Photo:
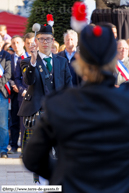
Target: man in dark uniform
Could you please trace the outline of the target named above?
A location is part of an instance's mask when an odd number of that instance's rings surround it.
[[[94,26],[86,26],[82,31],[80,35],[80,39],[79,43],[80,53],[76,54],[76,61],[73,65],[76,71],[82,78],[84,82],[83,86],[79,88],[73,88],[69,89],[64,92],[60,92],[56,95],[47,97],[44,102],[45,116],[41,118],[32,137],[24,150],[23,161],[26,167],[30,170],[48,179],[51,185],[62,185],[62,192],[65,193],[116,193],[129,193],[129,185],[128,181],[129,177],[129,83],[124,84],[117,88],[114,86],[116,79],[113,75],[115,71],[117,48],[116,41],[112,32],[111,28],[107,27]],[[57,143],[58,153],[58,159],[53,171],[49,156],[49,152],[54,143]]]
[[[10,119],[10,125],[9,127],[11,136],[11,144],[10,142],[11,147],[10,151],[7,152],[11,154],[14,153],[16,153],[18,148],[19,131],[20,129],[20,120],[18,116],[17,115],[19,108],[18,100],[18,96],[19,90],[15,82],[15,74],[17,66],[17,63],[18,59],[22,57],[22,56],[26,57],[26,54],[24,48],[24,43],[22,37],[18,35],[16,35],[12,37],[11,41],[11,45],[15,53],[11,55],[11,79],[9,80],[11,87],[11,102]]]
[[[58,91],[59,90],[65,86],[71,87],[72,85],[72,79],[68,65],[67,61],[66,59],[59,56],[57,56],[51,53],[51,48],[54,40],[52,31],[52,27],[49,25],[45,26],[41,24],[41,28],[39,32],[37,32],[36,41],[36,45],[32,45],[30,49],[31,51],[31,58],[27,58],[23,60],[22,59],[21,66],[23,73],[23,77],[24,81],[28,86],[29,84],[28,90],[26,94],[18,114],[20,115],[18,116],[30,116],[38,112],[41,108],[41,101],[44,96],[49,94],[54,90]],[[37,47],[39,47],[39,52],[37,52]]]
[[[21,61],[21,70],[22,68],[24,82],[28,85],[28,89],[26,94],[22,102],[22,104],[18,113],[19,117],[20,116],[26,117],[24,119],[26,129],[25,132],[23,142],[23,147],[27,141],[30,137],[33,132],[33,125],[35,124],[35,120],[42,112],[43,114],[43,110],[41,107],[41,102],[42,98],[46,95],[48,95],[55,90],[57,91],[61,89],[66,86],[67,87],[71,87],[72,85],[72,79],[68,65],[67,61],[66,59],[59,56],[57,56],[51,53],[51,48],[54,41],[52,30],[52,27],[49,25],[45,26],[41,24],[41,29],[37,32],[36,39],[36,45],[32,45],[30,49],[31,51],[31,58],[27,58]],[[37,47],[39,48],[39,52],[37,54]]]
[[[24,37],[24,42],[26,50],[26,56],[21,58],[21,57],[18,59],[16,68],[15,73],[15,80],[16,86],[17,86],[19,91],[18,95],[18,99],[19,107],[20,108],[23,98],[25,95],[27,91],[27,87],[28,87],[24,82],[22,75],[22,71],[20,67],[21,60],[30,56],[31,54],[30,55],[30,50],[29,50],[31,45],[34,41],[34,33],[27,33]],[[23,124],[23,117],[20,117],[20,123],[21,139],[21,148],[22,146],[22,142],[25,129],[24,125]],[[21,158],[21,155],[20,156]]]

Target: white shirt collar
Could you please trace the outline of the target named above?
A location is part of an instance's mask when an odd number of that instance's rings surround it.
[[[41,59],[51,57],[52,59],[52,54],[51,52],[49,56],[48,56],[44,54],[39,51],[38,53],[41,58]]]
[[[23,54],[22,52],[21,56],[24,55],[25,57],[25,50],[23,50]],[[19,56],[18,56],[15,52],[15,57],[21,57]]]

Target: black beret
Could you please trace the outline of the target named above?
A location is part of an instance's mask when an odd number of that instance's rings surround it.
[[[96,26],[94,27],[90,25],[87,25],[81,32],[79,40],[79,44],[80,54],[83,60],[90,64],[101,66],[102,66],[109,63],[109,62],[113,60],[117,53],[117,44],[113,33],[111,28],[109,27]]]
[[[53,35],[52,28],[50,25],[42,25],[41,23],[41,28],[40,29],[36,34],[36,35],[41,34],[49,34]]]

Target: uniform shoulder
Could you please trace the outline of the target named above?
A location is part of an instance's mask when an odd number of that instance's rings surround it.
[[[65,57],[65,51],[62,51],[56,54],[59,56]]]
[[[21,61],[26,62],[30,61],[31,57],[26,57],[28,58],[25,58]]]
[[[26,58],[22,60],[21,59],[20,66],[22,70],[28,66],[30,65],[30,59],[32,58]]]
[[[59,51],[57,55],[61,55],[65,53],[65,50],[64,50],[60,52]]]
[[[66,62],[68,60],[66,58],[60,55],[58,55],[54,56],[58,59]]]
[[[4,50],[2,50],[4,58],[5,56],[6,58],[7,59],[11,60],[11,54]]]

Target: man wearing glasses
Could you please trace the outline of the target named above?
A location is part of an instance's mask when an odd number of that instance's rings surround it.
[[[41,100],[45,97],[43,96],[48,95],[54,91],[58,91],[64,87],[72,87],[72,79],[68,65],[67,61],[64,57],[57,56],[51,53],[51,49],[54,41],[52,30],[52,27],[49,25],[45,26],[41,25],[40,31],[37,32],[36,37],[36,44],[34,44],[30,47],[31,53],[31,58],[27,58],[21,61],[21,70],[22,68],[24,82],[28,85],[28,89],[26,94],[24,98],[23,99],[22,104],[19,110],[18,115],[24,117],[24,124],[26,129],[24,134],[23,145],[24,147],[27,140],[32,135],[34,126],[37,119],[43,112],[43,110],[41,107]],[[37,52],[37,47],[39,50],[39,52]]]

